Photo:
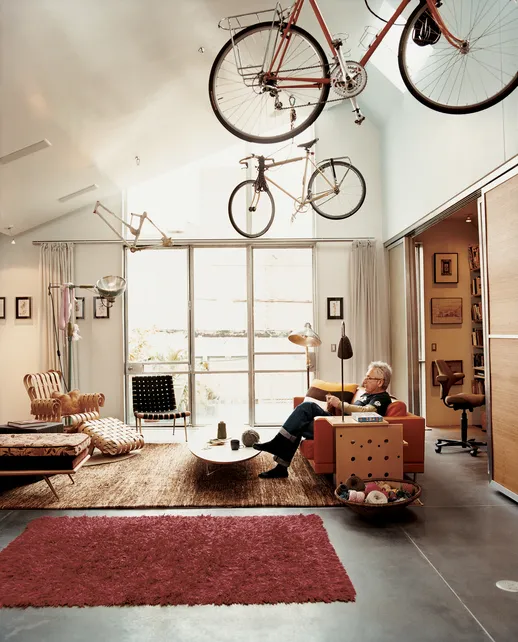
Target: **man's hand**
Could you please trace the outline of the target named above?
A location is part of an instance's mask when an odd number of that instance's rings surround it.
[[[331,411],[333,407],[334,408],[339,409],[341,412],[341,403],[339,399],[334,395],[328,394],[327,396],[326,394],[326,399],[328,411]]]

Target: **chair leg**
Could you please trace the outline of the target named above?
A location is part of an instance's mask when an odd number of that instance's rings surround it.
[[[436,440],[435,449],[436,453],[440,454],[443,446],[460,446],[464,449],[469,448],[469,451],[472,456],[476,456],[478,452],[478,448],[481,446],[487,446],[487,442],[478,441],[473,438],[468,440],[468,418],[466,409],[463,408],[461,418],[461,440],[449,439],[443,439],[441,438]]]
[[[75,484],[75,482],[71,474],[68,474],[68,476],[73,484]]]
[[[187,428],[186,417],[184,417],[184,424],[185,438],[186,443],[188,440]]]
[[[173,437],[175,434],[176,420],[174,416],[173,419]]]

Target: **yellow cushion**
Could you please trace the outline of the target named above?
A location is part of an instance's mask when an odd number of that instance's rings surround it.
[[[311,383],[311,387],[317,388],[321,390],[328,392],[338,392],[342,390],[342,386],[341,383],[332,382],[328,382],[323,380],[314,379]],[[343,391],[348,392],[356,393],[358,386],[356,383],[350,384],[344,383]]]

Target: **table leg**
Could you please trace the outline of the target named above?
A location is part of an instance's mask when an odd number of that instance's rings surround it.
[[[44,475],[44,479],[50,488],[57,500],[58,499],[59,501],[59,497],[52,484],[48,476]]]

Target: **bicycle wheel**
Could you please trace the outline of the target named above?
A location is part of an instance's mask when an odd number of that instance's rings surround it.
[[[243,30],[225,44],[214,61],[209,78],[209,93],[211,105],[217,117],[226,129],[236,136],[247,141],[259,143],[276,143],[294,137],[310,126],[322,112],[329,94],[329,83],[312,83],[301,81],[264,80],[264,69],[269,66],[280,38],[279,23],[259,23]],[[296,26],[292,26],[289,44],[278,75],[293,78],[329,78],[329,66],[324,52],[318,42],[307,32]],[[296,120],[291,122],[291,106],[295,108]]]
[[[430,108],[443,113],[458,114],[474,113],[489,108],[505,98],[518,86],[518,4],[513,0],[447,0],[437,9],[447,28],[457,38],[465,39],[466,46],[464,51],[453,47],[437,29],[437,23],[430,21],[430,15],[427,5],[420,4],[410,16],[403,30],[400,42],[398,59],[401,76],[410,93],[420,102]]]
[[[312,199],[311,204],[314,210],[320,215],[328,219],[337,220],[348,218],[358,211],[365,199],[366,193],[366,183],[360,171],[347,161],[330,159],[320,163],[310,179],[308,186],[308,199]]]
[[[228,210],[230,221],[234,229],[241,235],[247,238],[257,238],[265,234],[269,229],[273,222],[275,214],[275,206],[273,197],[268,189],[258,192],[257,193],[255,188],[256,182],[253,180],[246,180],[239,184],[233,191],[229,199]]]

